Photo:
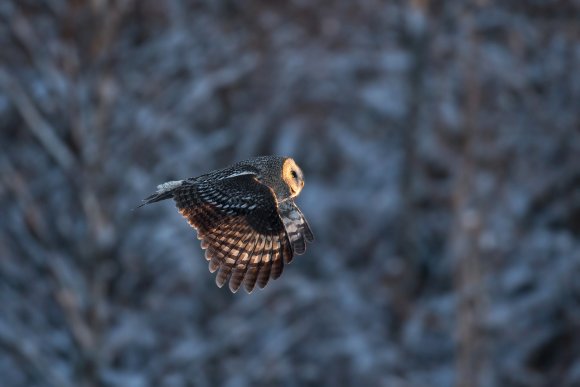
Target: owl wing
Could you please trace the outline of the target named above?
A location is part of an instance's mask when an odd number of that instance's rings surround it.
[[[313,242],[314,237],[309,225],[304,216],[292,199],[289,199],[279,204],[279,215],[282,220],[288,237],[292,247],[292,251],[296,254],[300,255],[305,252],[306,242]]]
[[[187,181],[172,193],[179,211],[197,231],[197,235],[201,242],[211,273],[219,270],[216,279],[217,286],[222,287],[228,279],[231,292],[236,292],[243,282],[246,291],[251,292],[257,283],[260,288],[265,287],[270,278],[275,279],[281,275],[284,264],[292,261],[293,249],[283,219],[278,213],[278,206],[272,190],[257,180],[253,174],[244,174],[218,180],[200,181]],[[288,210],[289,215],[295,213]]]

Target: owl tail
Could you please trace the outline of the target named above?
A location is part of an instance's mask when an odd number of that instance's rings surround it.
[[[174,190],[179,187],[183,185],[183,180],[176,181],[170,181],[157,186],[157,190],[155,193],[144,199],[142,204],[137,207],[139,208],[145,205],[168,199],[172,198]]]

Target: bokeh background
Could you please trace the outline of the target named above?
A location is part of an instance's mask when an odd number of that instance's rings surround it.
[[[580,386],[580,3],[575,0],[491,1],[311,1],[3,0],[0,4],[0,369],[1,386],[221,386]],[[194,233],[169,202],[132,210],[162,182],[196,175],[262,153],[293,156],[306,173],[306,187],[298,201],[313,229],[317,240],[287,268],[280,279],[249,295],[216,288]]]

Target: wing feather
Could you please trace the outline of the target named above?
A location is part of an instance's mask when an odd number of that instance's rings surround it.
[[[252,243],[254,247],[252,250],[246,249],[242,254],[238,260],[235,268],[232,274],[229,285],[230,289],[234,293],[238,291],[246,275],[248,265],[256,250],[260,249],[264,242],[264,237],[257,233],[253,233],[254,239]]]
[[[290,243],[288,242],[288,238],[285,238],[283,245],[283,252],[282,256],[277,259],[272,259],[272,270],[269,272],[273,279],[278,279],[284,270],[284,263],[286,260],[287,253],[292,257],[292,250],[290,250]]]
[[[291,199],[282,202],[279,206],[279,212],[287,234],[291,244],[293,253],[299,255],[304,254],[306,247],[306,242],[311,242],[314,238],[311,230],[305,218],[300,210]]]
[[[228,224],[222,228],[216,229],[213,234],[207,234],[202,241],[202,249],[206,244],[206,259],[210,261],[209,268],[212,273],[217,270],[224,259],[228,256],[238,257],[239,251],[246,243],[242,241],[248,236],[248,227],[238,220],[234,220],[231,224]]]
[[[242,283],[247,292],[252,292],[256,285],[260,288],[266,287],[270,279],[277,279],[283,271],[284,263],[291,263],[294,254],[304,254],[306,243],[314,240],[309,226],[301,212],[291,199],[278,203],[272,190],[258,181],[252,173],[233,174],[227,178],[201,181],[187,180],[173,190],[172,193],[179,211],[196,230],[207,260],[210,272],[216,272],[216,284],[221,288],[229,279],[229,287],[232,292],[238,291]]]
[[[265,246],[264,252],[262,256],[257,282],[259,288],[264,288],[269,281],[271,273],[272,265],[273,251],[279,247],[278,235],[271,235],[269,238],[269,242],[267,246]]]
[[[254,252],[250,258],[248,264],[247,269],[244,280],[244,287],[247,292],[250,293],[253,291],[257,278],[260,266],[261,265],[264,252],[270,242],[269,236],[265,235],[261,235],[261,242],[258,248]]]
[[[222,246],[222,252],[224,253],[224,257],[220,262],[219,271],[216,277],[216,283],[221,289],[229,277],[237,262],[244,254],[247,254],[255,249],[255,234],[246,228],[244,228],[245,232],[242,236],[243,239],[240,239],[232,245],[228,244]]]

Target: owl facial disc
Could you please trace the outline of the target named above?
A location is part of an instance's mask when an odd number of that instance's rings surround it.
[[[292,158],[288,158],[283,164],[282,173],[282,177],[290,189],[292,198],[298,196],[304,186],[304,176],[302,170],[300,169]]]

